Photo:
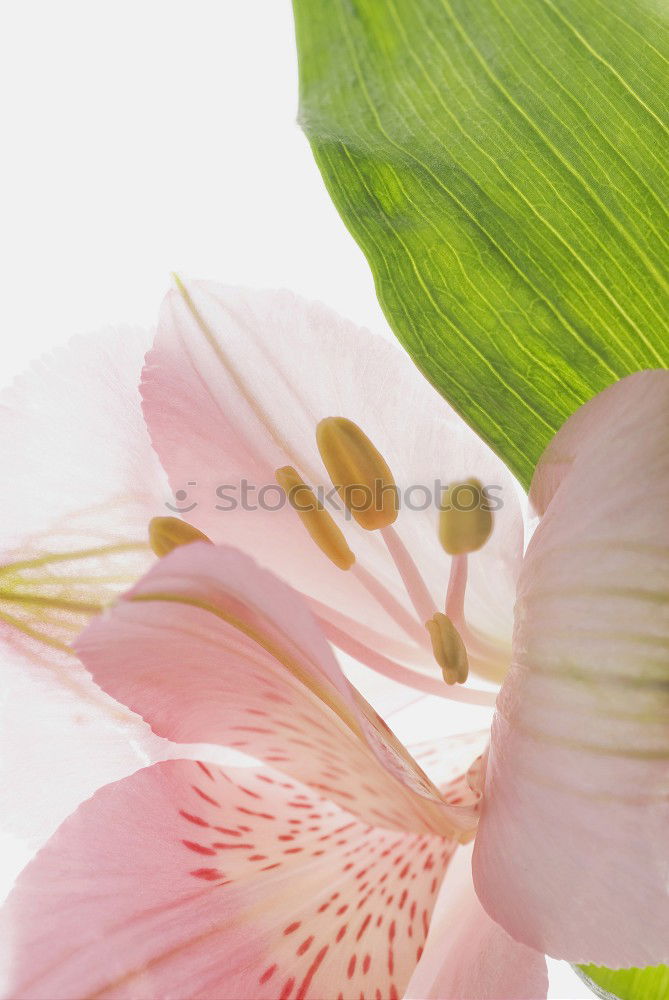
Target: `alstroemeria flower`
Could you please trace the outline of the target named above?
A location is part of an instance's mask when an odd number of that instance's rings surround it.
[[[505,681],[492,734],[483,818],[473,862],[479,896],[492,915],[524,943],[560,958],[613,965],[649,965],[667,960],[669,807],[666,764],[669,748],[666,647],[669,636],[665,509],[669,469],[666,442],[669,378],[666,372],[641,373],[619,382],[580,410],[556,437],[537,469],[532,493],[541,521],[522,563],[523,525],[514,482],[499,462],[393,346],[351,326],[320,306],[302,302],[288,293],[247,293],[196,283],[169,294],[143,380],[144,408],[153,442],[175,490],[194,481],[196,507],[183,514],[215,540],[227,540],[253,554],[306,595],[328,638],[365,664],[433,692],[442,684],[425,628],[432,614],[445,612],[465,642],[473,675]],[[350,420],[383,456],[404,498],[410,486],[478,479],[483,485],[500,486],[504,507],[496,513],[493,534],[479,551],[447,558],[437,542],[436,511],[401,509],[395,522],[372,531],[341,517],[338,522],[355,561],[348,570],[339,568],[319,550],[296,511],[229,510],[228,484],[270,485],[286,467],[312,488],[331,486],[317,438],[323,419]],[[447,688],[450,695],[481,701],[486,695],[469,681]],[[144,716],[155,722],[150,704],[141,706]],[[253,751],[254,739],[237,741]],[[494,412],[494,399],[480,402]]]
[[[39,360],[0,395],[0,450],[3,457],[4,483],[0,499],[2,550],[0,554],[0,631],[2,681],[0,697],[0,810],[3,828],[38,846],[81,800],[103,784],[146,764],[158,742],[136,716],[101,692],[70,650],[70,643],[93,614],[134,582],[155,558],[147,543],[147,519],[159,512],[164,496],[163,474],[151,448],[141,413],[138,382],[149,337],[137,329],[117,329],[73,339],[70,344]]]
[[[170,297],[144,378],[146,420],[182,513],[215,541],[226,540],[251,552],[305,595],[307,603],[238,554],[206,545],[190,545],[162,560],[110,615],[95,622],[78,645],[84,661],[104,689],[144,717],[160,737],[237,747],[263,763],[257,770],[210,769],[210,790],[192,762],[157,765],[101,792],[68,821],[22,877],[7,913],[15,944],[12,995],[212,996],[323,997],[401,994],[410,978],[409,997],[536,997],[546,992],[542,954],[605,964],[651,964],[667,960],[667,781],[667,563],[661,543],[668,461],[663,444],[669,400],[668,373],[644,373],[621,382],[578,412],[557,436],[534,477],[533,498],[542,520],[522,561],[523,524],[517,490],[509,474],[394,348],[287,294],[258,296],[198,286]],[[483,547],[448,558],[437,543],[437,512],[402,509],[394,522],[366,529],[340,516],[337,529],[312,530],[296,510],[229,510],[229,488],[298,478],[312,488],[329,484],[316,434],[327,418],[348,421],[354,454],[364,432],[386,461],[403,495],[410,486],[469,480],[500,487],[504,504]],[[486,766],[440,792],[341,674],[325,638],[381,673],[429,691],[485,705],[492,690],[465,677],[450,627],[464,642],[473,675],[503,683]],[[426,933],[436,890],[455,845],[475,834],[482,786],[485,792],[473,863],[477,896],[497,923],[487,917],[467,884],[447,896],[418,968],[417,913]],[[379,900],[405,920],[402,944],[382,911]],[[350,951],[351,933],[361,941],[378,925],[373,951]],[[374,881],[356,859],[368,850],[380,857]],[[386,888],[397,878],[417,884],[414,899]],[[450,622],[439,644],[426,625],[441,614]],[[446,759],[444,746],[421,748],[421,759]],[[395,831],[403,863],[387,853],[389,831]],[[415,852],[431,856],[428,887]],[[343,916],[365,909],[357,927]]]
[[[202,739],[230,747],[243,737],[259,761],[240,768],[182,759],[156,764],[98,792],[69,819],[22,874],[4,912],[3,938],[10,949],[8,995],[15,998],[136,997],[239,997],[325,1000],[402,997],[412,974],[421,970],[413,996],[538,998],[547,992],[544,957],[515,942],[485,914],[474,894],[466,856],[463,871],[444,886],[437,927],[448,927],[453,945],[444,957],[442,940],[426,936],[443,877],[459,839],[467,838],[476,821],[478,797],[461,778],[448,782],[442,795],[343,675],[318,624],[299,594],[235,550],[199,543],[182,546],[159,561],[110,613],[95,620],[77,642],[77,649],[98,682],[151,719],[154,729],[180,740]]]

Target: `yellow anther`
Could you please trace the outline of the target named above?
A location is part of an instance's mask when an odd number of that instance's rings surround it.
[[[185,521],[169,516],[159,516],[151,519],[149,523],[149,543],[154,553],[159,557],[163,557],[181,545],[186,545],[198,541],[211,543],[210,539],[203,533]]]
[[[329,513],[318,500],[312,490],[302,479],[293,467],[286,466],[276,470],[275,475],[277,482],[285,492],[289,502],[300,518],[312,539],[325,555],[341,570],[349,570],[355,561],[355,557],[347,544],[343,534]]]
[[[452,622],[445,614],[438,612],[425,624],[431,639],[434,658],[442,670],[443,677],[447,684],[464,683],[467,678],[469,669],[467,652],[463,640]]]
[[[483,546],[490,536],[493,526],[493,518],[480,482],[474,479],[452,484],[442,492],[439,523],[439,538],[442,546],[450,555],[459,555],[475,551]]]
[[[317,445],[331,480],[345,504],[359,525],[367,530],[376,530],[392,524],[397,518],[399,504],[398,493],[392,472],[383,457],[364,433],[354,422],[342,417],[330,417],[319,421],[316,432]]]

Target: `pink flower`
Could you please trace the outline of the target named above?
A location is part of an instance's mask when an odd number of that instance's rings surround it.
[[[667,961],[667,677],[667,563],[661,542],[669,467],[665,441],[669,393],[667,372],[644,372],[615,385],[576,413],[555,438],[537,470],[530,497],[542,519],[523,558],[522,498],[508,472],[393,347],[290,295],[246,294],[199,284],[169,295],[144,378],[145,417],[183,516],[212,538],[252,554],[269,572],[237,550],[200,543],[184,546],[164,558],[106,615],[93,620],[76,647],[97,683],[172,742],[212,744],[206,764],[170,759],[104,788],[71,817],[22,875],[6,909],[11,996],[228,997],[536,997],[546,994],[544,952],[573,961],[642,965]],[[313,489],[330,485],[321,458],[333,458],[316,429],[329,417],[353,421],[380,451],[405,499],[408,487],[476,478],[503,498],[491,537],[449,559],[438,545],[436,512],[402,507],[396,519],[370,530],[350,519],[313,526],[288,504],[278,511],[226,509],[229,484],[264,486],[296,475]],[[408,695],[386,678],[481,706],[494,698],[492,683],[502,682],[487,759],[466,778],[445,767],[454,744],[437,741],[419,749],[426,767],[436,756],[439,766],[429,778],[348,680],[333,657],[329,641],[387,679],[381,694],[402,704]],[[446,612],[450,626],[434,640],[425,624]],[[218,757],[215,744],[248,754],[258,763]],[[472,675],[467,674],[451,626],[463,638]],[[348,458],[363,441],[347,423]],[[466,843],[475,834],[472,889]]]
[[[475,884],[485,908],[519,941],[557,957],[617,966],[655,964],[667,958],[669,800],[665,773],[669,742],[666,646],[669,639],[666,504],[669,458],[666,446],[669,376],[665,371],[637,373],[608,389],[578,411],[557,434],[536,470],[530,498],[541,519],[524,558],[521,507],[509,473],[394,347],[289,294],[244,293],[209,284],[195,284],[168,295],[143,380],[144,409],[154,445],[175,489],[187,479],[198,480],[203,502],[187,516],[215,540],[228,541],[251,553],[305,594],[327,637],[364,664],[433,692],[442,683],[423,627],[432,610],[447,611],[466,643],[473,680],[439,690],[451,696],[483,698],[475,677],[504,680],[492,732],[483,815],[474,857]],[[404,496],[410,485],[477,478],[485,485],[500,485],[503,502],[491,538],[477,551],[449,561],[436,541],[436,512],[403,509],[391,526],[373,532],[339,519],[356,564],[344,572],[322,555],[292,508],[279,512],[218,511],[208,498],[218,482],[272,483],[276,469],[290,464],[310,486],[330,485],[318,448],[317,427],[327,416],[354,420],[385,458]],[[495,400],[481,400],[489,413],[495,414]]]

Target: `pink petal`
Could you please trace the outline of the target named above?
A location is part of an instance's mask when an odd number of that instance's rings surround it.
[[[399,834],[365,825],[327,800],[267,769],[223,769],[190,761],[172,761],[156,765],[102,790],[67,821],[21,877],[6,907],[4,932],[9,970],[7,995],[18,998],[68,998],[84,996],[143,997],[244,997],[298,1000],[344,997],[401,997],[423,947],[432,909],[452,848],[438,837],[424,834]]]
[[[314,601],[314,607],[331,623],[378,651],[437,677],[431,653],[417,645],[353,574],[336,569],[311,541],[294,511],[224,510],[215,488],[229,483],[227,495],[239,499],[242,479],[258,487],[275,484],[275,469],[293,464],[312,487],[332,488],[316,448],[315,429],[321,417],[344,416],[358,423],[386,457],[401,489],[476,476],[486,485],[499,486],[504,503],[491,542],[471,559],[467,610],[472,624],[490,635],[510,640],[513,596],[522,547],[523,526],[515,484],[505,467],[448,406],[395,345],[355,327],[321,305],[306,302],[287,292],[253,292],[194,282],[167,296],[143,381],[145,412],[154,443],[175,491],[195,482],[182,506],[198,505],[185,515],[215,540],[229,542],[254,555]],[[395,526],[424,577],[438,610],[443,607],[450,560],[437,544],[435,504],[424,510],[403,509]],[[381,539],[340,516],[339,522],[356,557],[409,616],[415,617],[397,572]],[[425,503],[424,493],[413,492],[414,504]],[[268,503],[276,503],[275,490],[267,495]],[[416,622],[422,636],[424,621]]]
[[[0,496],[3,548],[0,558],[0,652],[3,680],[0,701],[0,810],[4,827],[38,845],[82,799],[103,783],[126,774],[147,762],[158,742],[136,716],[101,693],[67,647],[95,611],[136,580],[153,559],[146,543],[147,520],[158,510],[166,492],[162,471],[153,455],[141,412],[138,383],[148,336],[137,330],[117,330],[75,339],[67,346],[42,359],[0,394],[0,445],[6,481]]]
[[[276,766],[329,796],[368,821],[402,829],[450,831],[472,829],[477,819],[472,809],[445,806],[438,792],[378,716],[346,680],[305,602],[291,589],[238,551],[199,543],[180,548],[158,562],[107,616],[96,620],[76,643],[83,661],[104,689],[144,717],[158,734],[178,742],[222,743]]]
[[[475,894],[471,874],[471,848],[460,848],[453,859],[438,898],[423,955],[411,979],[405,995],[408,1000],[539,1000],[547,996],[548,980],[545,960],[543,955],[515,941],[485,913]]]
[[[556,437],[537,473],[537,490],[544,498],[545,514],[530,544],[519,582],[514,664],[500,694],[493,728],[483,813],[475,853],[475,886],[488,912],[519,940],[556,957],[617,967],[663,963],[669,958],[668,827],[669,690],[666,651],[669,642],[667,532],[669,372],[647,372],[623,380],[578,412]]]

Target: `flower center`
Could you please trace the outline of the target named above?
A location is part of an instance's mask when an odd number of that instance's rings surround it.
[[[443,548],[452,558],[445,610],[440,612],[413,558],[393,526],[399,514],[400,496],[393,474],[386,460],[358,425],[345,417],[329,417],[320,421],[316,429],[316,441],[324,465],[332,483],[347,509],[359,526],[368,531],[378,531],[395,565],[415,614],[411,614],[385,587],[357,562],[343,532],[310,487],[292,465],[275,470],[276,479],[311,537],[323,553],[340,569],[352,572],[384,609],[418,645],[431,651],[447,685],[464,684],[469,673],[469,653],[474,653],[479,661],[494,662],[495,669],[487,673],[488,679],[501,680],[500,648],[468,628],[464,612],[468,555],[484,546],[493,530],[492,512],[486,504],[483,487],[475,478],[449,485],[441,497],[438,536]]]

